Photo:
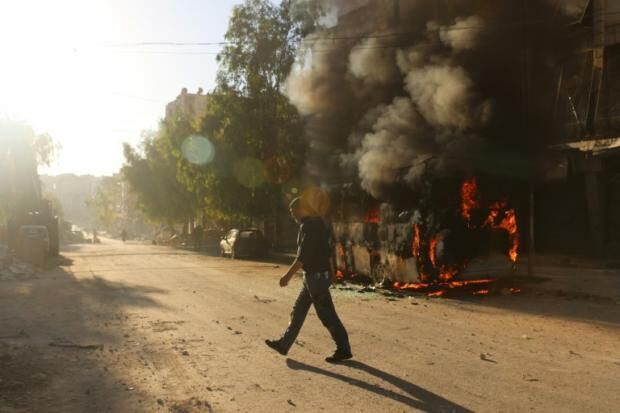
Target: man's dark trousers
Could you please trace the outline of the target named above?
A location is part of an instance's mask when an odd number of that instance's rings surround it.
[[[288,351],[294,342],[300,331],[310,307],[313,303],[315,308],[317,315],[323,324],[329,331],[337,346],[338,350],[348,353],[350,352],[350,347],[347,333],[336,312],[329,289],[331,282],[328,272],[319,272],[315,273],[305,273],[303,279],[303,287],[294,305],[291,315],[291,321],[280,342],[283,348]]]

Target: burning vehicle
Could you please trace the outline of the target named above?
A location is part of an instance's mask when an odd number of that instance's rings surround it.
[[[484,287],[499,277],[513,274],[519,254],[520,238],[516,206],[505,199],[494,200],[481,194],[477,178],[473,177],[464,181],[454,195],[444,191],[448,196],[429,202],[431,198],[419,197],[415,208],[409,208],[397,214],[394,204],[387,203],[370,205],[363,217],[333,223],[336,266],[340,277],[361,277],[372,280],[376,284],[401,290],[422,291],[439,296],[454,288],[473,287],[475,294],[489,293]],[[361,217],[346,211],[339,216]],[[455,187],[449,184],[444,187]]]

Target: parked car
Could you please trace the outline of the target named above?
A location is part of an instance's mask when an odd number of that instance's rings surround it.
[[[267,244],[265,238],[260,230],[256,229],[231,229],[222,239],[220,242],[220,252],[222,257],[228,255],[233,259],[240,257],[244,257],[259,258],[264,257],[267,253]]]
[[[220,243],[222,239],[222,230],[217,230],[212,229],[208,230],[205,230],[203,234],[203,244],[206,249],[211,250],[216,250],[220,247]]]

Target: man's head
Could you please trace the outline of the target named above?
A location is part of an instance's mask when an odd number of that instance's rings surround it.
[[[323,190],[316,187],[312,187],[303,191],[302,195],[292,200],[289,205],[289,209],[293,217],[297,222],[301,222],[302,219],[308,217],[321,217],[325,216],[329,208],[329,195]]]

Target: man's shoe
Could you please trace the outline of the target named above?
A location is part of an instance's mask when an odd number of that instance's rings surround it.
[[[325,361],[331,363],[337,363],[346,360],[351,359],[353,356],[351,352],[349,351],[344,351],[338,350],[331,356],[326,358]]]
[[[287,355],[288,351],[283,348],[281,342],[278,340],[270,340],[268,339],[264,341],[266,345],[276,351],[280,354],[284,356]]]

